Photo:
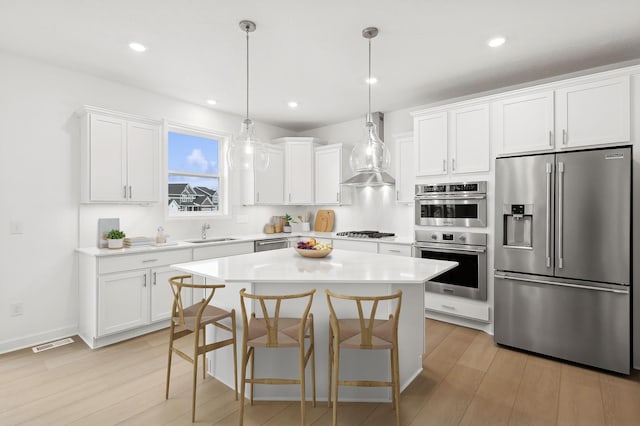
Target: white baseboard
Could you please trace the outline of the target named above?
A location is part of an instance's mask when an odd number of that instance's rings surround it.
[[[77,335],[78,333],[78,326],[76,324],[59,328],[17,338],[0,341],[0,354],[11,352],[22,349],[38,345],[59,339]]]
[[[432,319],[453,324],[482,331],[490,335],[493,335],[493,324],[487,323],[482,322],[455,316],[443,314],[433,311],[425,310],[425,318]],[[427,331],[428,334],[428,328]]]

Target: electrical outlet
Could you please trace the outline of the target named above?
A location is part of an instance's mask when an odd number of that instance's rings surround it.
[[[23,234],[24,230],[23,221],[14,220],[10,222],[10,234],[14,235]]]
[[[241,224],[248,223],[249,219],[248,215],[238,215],[236,218],[236,223]]]
[[[10,303],[10,315],[13,317],[19,316],[23,315],[24,311],[23,303],[21,302]]]

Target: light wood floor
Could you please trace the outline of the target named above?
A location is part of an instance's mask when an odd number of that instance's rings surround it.
[[[640,425],[640,374],[637,370],[631,377],[610,374],[495,346],[490,335],[473,330],[431,320],[427,322],[427,353],[424,359],[424,371],[401,395],[402,423],[409,425]],[[28,349],[0,356],[0,425],[18,424],[126,425],[190,425],[190,365],[179,358],[174,359],[170,399],[164,400],[164,384],[166,371],[167,331],[162,331],[93,351],[76,338],[76,343],[37,354]],[[230,389],[210,377],[198,383],[197,424],[236,425],[238,418],[238,405]],[[299,407],[296,403],[265,402],[246,407],[245,425],[277,425],[299,425]],[[339,420],[341,425],[393,425],[395,420],[389,404],[344,404],[339,405]],[[330,425],[332,415],[324,402],[314,409],[308,404],[307,423],[315,425]]]

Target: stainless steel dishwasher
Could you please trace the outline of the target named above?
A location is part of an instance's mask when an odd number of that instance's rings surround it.
[[[256,240],[254,243],[254,252],[259,252],[280,249],[284,248],[288,248],[288,238],[274,238],[272,239]]]

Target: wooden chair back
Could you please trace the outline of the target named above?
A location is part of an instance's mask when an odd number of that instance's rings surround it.
[[[191,282],[185,282],[185,280],[192,280],[192,276],[190,275],[173,276],[169,278],[169,283],[174,296],[172,308],[172,318],[178,318],[178,325],[185,326],[185,322],[184,311],[186,307],[184,306],[182,298],[182,289],[185,288],[210,290],[209,295],[202,299],[200,308],[198,310],[196,318],[196,324],[199,324],[203,311],[212,299],[216,289],[226,287],[222,284],[195,284]]]
[[[394,338],[397,338],[398,321],[400,313],[402,296],[402,291],[400,290],[393,294],[382,296],[357,296],[338,294],[325,289],[328,305],[330,312],[330,324],[335,334],[339,334],[339,319],[334,308],[331,298],[354,301],[357,307],[361,339],[360,346],[364,348],[372,346],[373,331],[375,323],[375,319],[379,302],[388,300],[391,304],[394,300],[397,300],[395,312],[389,315],[389,320],[394,322],[392,323]],[[363,302],[371,302],[367,316],[363,307]]]
[[[245,299],[255,300],[259,303],[267,333],[267,347],[278,347],[278,325],[280,318],[280,310],[283,301],[290,300],[307,298],[308,300],[300,320],[298,328],[298,342],[303,342],[305,332],[305,328],[316,289],[304,293],[283,295],[257,295],[247,293],[244,287],[240,292],[243,326],[243,333],[246,341],[246,334],[249,329],[249,320],[245,303]],[[255,312],[251,312],[251,318],[256,318]],[[271,302],[271,306],[267,306],[267,302]]]

